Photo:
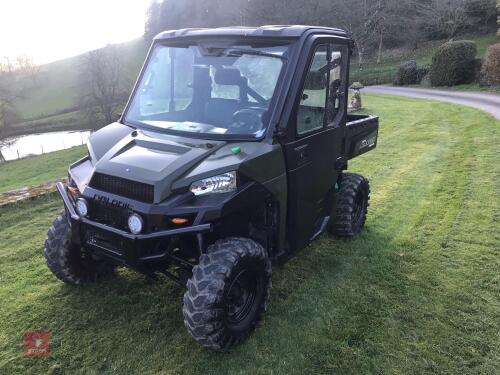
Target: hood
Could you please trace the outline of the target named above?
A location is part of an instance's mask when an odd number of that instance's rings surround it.
[[[113,124],[100,130],[92,135],[89,140],[89,152],[94,168],[94,172],[139,182],[154,186],[154,202],[158,203],[170,195],[172,183],[188,172],[203,160],[226,144],[224,141],[209,141],[168,135],[161,133],[139,130],[135,130],[122,124]]]

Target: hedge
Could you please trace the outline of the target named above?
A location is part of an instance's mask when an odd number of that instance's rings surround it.
[[[429,72],[429,67],[425,66],[418,66],[415,60],[410,60],[403,63],[398,66],[393,80],[393,84],[398,86],[402,86],[414,84],[419,84],[422,80],[425,75]]]
[[[500,85],[500,43],[492,45],[488,48],[484,62],[482,66],[481,72],[482,80],[485,84],[490,85]]]
[[[471,82],[474,78],[475,59],[477,51],[476,44],[472,41],[451,41],[440,46],[433,57],[430,74],[430,78],[432,86],[451,86],[463,83]]]

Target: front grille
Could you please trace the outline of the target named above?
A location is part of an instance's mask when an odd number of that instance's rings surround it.
[[[120,229],[124,230],[128,230],[128,223],[127,223],[130,213],[127,209],[105,205],[95,200],[90,203],[90,207],[89,214],[91,220],[114,227]]]
[[[103,174],[95,172],[90,183],[90,187],[99,190],[143,202],[148,203],[154,203],[154,187],[155,186],[118,177]]]
[[[97,247],[103,250],[110,251],[118,255],[122,255],[125,249],[125,241],[122,237],[112,233],[92,227],[87,227],[85,234],[86,242],[88,245]]]

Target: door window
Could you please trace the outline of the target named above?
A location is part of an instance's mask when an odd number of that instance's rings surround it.
[[[297,134],[302,135],[313,131],[323,127],[325,122],[325,108],[328,86],[328,69],[324,69],[327,64],[327,59],[328,45],[319,45],[316,49],[308,72],[304,84],[297,113]]]
[[[342,81],[343,73],[344,68],[345,70],[346,46],[330,45],[328,68],[329,72],[328,83],[328,96],[326,116],[326,121],[328,125],[334,125],[337,114],[340,113],[342,108],[344,108],[345,93],[346,89],[345,84],[345,79]]]

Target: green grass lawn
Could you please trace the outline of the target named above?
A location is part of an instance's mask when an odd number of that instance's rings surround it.
[[[380,63],[378,65],[375,60],[371,59],[364,64],[362,70],[359,71],[355,54],[352,59],[353,63],[351,67],[350,82],[359,81],[366,85],[383,84],[392,82],[398,65],[403,62],[412,59],[416,60],[419,65],[430,65],[432,61],[432,57],[438,47],[446,41],[437,41],[427,42],[417,49],[413,51],[409,51],[396,54],[386,51]],[[474,40],[477,45],[477,58],[483,58],[488,47],[492,44],[500,42],[500,38],[493,34],[484,36],[463,37],[460,39],[467,39]]]
[[[378,148],[351,163],[350,170],[369,176],[372,188],[372,198],[366,229],[354,240],[341,240],[325,235],[284,266],[274,270],[270,309],[256,331],[247,342],[229,354],[210,353],[200,348],[187,334],[183,325],[181,307],[182,289],[167,280],[151,284],[143,276],[127,270],[119,270],[115,279],[95,286],[81,288],[64,285],[53,277],[45,265],[42,250],[47,229],[62,207],[60,200],[52,196],[0,210],[0,374],[44,373],[91,374],[113,373],[128,374],[271,374],[424,374],[497,374],[500,367],[500,216],[500,122],[474,109],[441,103],[377,96],[365,96],[366,111],[382,116]],[[30,330],[50,331],[52,338],[51,357],[23,358],[23,333]]]
[[[0,193],[27,186],[39,184],[67,176],[67,171],[69,164],[83,157],[86,153],[86,146],[79,146],[70,149],[54,152],[39,156],[35,156],[13,161],[11,161],[0,164]]]

